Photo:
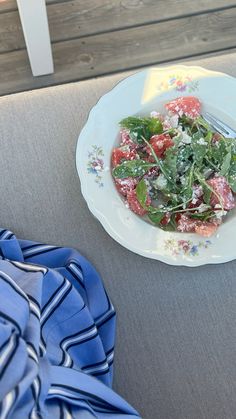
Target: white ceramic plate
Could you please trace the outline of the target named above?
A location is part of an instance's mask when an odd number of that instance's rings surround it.
[[[80,134],[77,146],[76,157],[77,168],[81,183],[82,192],[90,210],[98,219],[111,237],[130,250],[143,256],[159,260],[166,263],[174,265],[198,266],[202,264],[227,262],[236,258],[236,247],[233,242],[236,235],[236,218],[234,212],[229,216],[219,228],[216,234],[208,240],[195,234],[174,232],[166,232],[144,221],[129,210],[124,204],[114,185],[110,170],[111,149],[118,144],[117,135],[119,131],[118,122],[123,118],[135,114],[146,115],[153,110],[164,111],[163,104],[176,97],[192,95],[197,96],[203,104],[203,108],[236,129],[236,79],[221,73],[209,71],[200,67],[177,65],[172,67],[152,68],[137,73],[121,81],[108,93],[103,96],[93,108],[90,113],[86,124]]]

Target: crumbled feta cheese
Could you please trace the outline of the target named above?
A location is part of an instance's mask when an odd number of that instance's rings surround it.
[[[185,185],[186,183],[186,178],[183,174],[181,177],[180,175],[180,181],[182,185]]]
[[[170,115],[166,115],[163,122],[163,128],[166,129],[177,128],[178,126],[178,124],[179,118],[177,114],[174,115],[172,114]]]
[[[182,124],[181,126],[180,124],[177,128],[177,131],[182,134],[183,130]]]
[[[164,142],[165,141],[161,140],[156,143],[156,147],[161,150],[163,150],[164,144]]]
[[[120,149],[121,151],[128,152],[130,151],[130,146],[126,144],[126,145],[121,146]]]
[[[186,144],[190,144],[191,142],[191,136],[189,136],[184,130],[182,133],[182,143]]]
[[[151,117],[154,118],[158,118],[162,115],[160,113],[156,111],[152,111],[150,114]]]
[[[160,189],[160,190],[165,188],[167,185],[167,181],[163,174],[160,174],[156,180],[154,182],[153,180],[153,185],[156,189]]]
[[[203,203],[202,202],[198,208],[198,212],[201,213],[202,213],[208,210],[209,209],[209,205]]]
[[[186,145],[186,144],[190,144],[192,140],[191,136],[189,136],[186,132],[181,129],[183,128],[179,126],[178,129],[178,133],[179,133],[178,135],[180,138],[179,146]]]
[[[170,117],[170,124],[172,127],[173,128],[177,128],[178,126],[179,119],[178,115],[174,115]]]
[[[226,215],[227,213],[228,212],[223,209],[222,208],[220,204],[217,204],[213,207],[217,210],[215,212],[214,210],[216,217],[216,218],[221,219],[221,217]]]
[[[147,187],[147,192],[150,193],[152,189],[152,188],[148,180],[149,179],[144,179],[144,181]]]
[[[203,190],[202,186],[198,185],[199,186],[193,186],[192,200],[196,198],[198,198],[202,196],[203,194]]]
[[[197,142],[197,144],[204,145],[208,145],[208,144],[202,136]]]

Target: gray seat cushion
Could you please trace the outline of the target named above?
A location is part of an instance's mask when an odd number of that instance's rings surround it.
[[[92,262],[101,274],[118,313],[117,345],[116,350],[114,388],[132,404],[147,419],[236,419],[236,300],[235,261],[224,265],[206,266],[194,269],[170,266],[135,255],[122,247],[109,237],[97,220],[91,215],[81,194],[79,181],[75,167],[75,149],[78,135],[85,121],[90,108],[102,94],[113,86],[123,75],[66,85],[0,98],[0,119],[1,163],[0,168],[1,226],[12,230],[18,237],[77,248]],[[198,64],[236,74],[236,55],[201,60]]]

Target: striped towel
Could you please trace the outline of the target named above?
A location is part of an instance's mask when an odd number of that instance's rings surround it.
[[[115,327],[116,314],[113,305],[108,297],[98,274],[89,262],[75,250],[36,243],[17,239],[10,231],[0,229],[0,418],[24,419],[65,418],[120,418],[139,417],[138,413],[126,402],[111,389],[113,366]]]

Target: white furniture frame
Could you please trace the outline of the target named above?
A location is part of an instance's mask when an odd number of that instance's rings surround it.
[[[52,54],[50,38],[47,15],[45,0],[17,0],[18,7],[25,40],[28,54],[33,76],[39,76],[49,74],[54,72],[54,70]]]

